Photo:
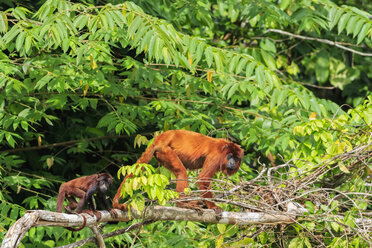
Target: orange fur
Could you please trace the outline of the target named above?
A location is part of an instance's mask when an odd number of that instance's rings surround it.
[[[198,169],[202,168],[201,172],[198,177],[198,181],[199,189],[205,191],[201,196],[205,198],[213,198],[212,192],[208,191],[211,179],[217,171],[221,171],[227,175],[232,175],[238,171],[244,151],[240,146],[227,140],[223,139],[209,137],[195,132],[183,130],[169,130],[157,136],[152,144],[146,150],[137,161],[137,163],[149,163],[151,159],[154,155],[161,164],[173,172],[178,180],[176,187],[177,192],[182,193],[188,186],[186,169]],[[126,204],[119,204],[120,192],[127,177],[133,176],[128,174],[124,179],[115,196],[113,202],[113,207],[124,210],[126,209]],[[235,168],[230,171],[227,167],[229,153],[234,157]],[[209,209],[219,209],[212,201],[204,201]],[[191,205],[182,203],[177,206],[189,207]]]
[[[116,211],[109,207],[109,204],[105,198],[105,194],[109,186],[112,182],[113,178],[110,174],[105,173],[96,174],[77,178],[62,184],[60,187],[58,196],[57,200],[56,211],[62,213],[64,200],[66,197],[69,203],[65,208],[66,212],[72,213],[76,209],[75,213],[79,214],[83,212],[88,214],[92,216],[96,215],[99,220],[101,216],[99,212],[95,212],[94,206],[92,200],[93,194],[96,193],[99,200],[103,202],[106,208],[110,213],[112,217],[117,217]],[[81,230],[85,226],[86,220],[83,215],[84,223],[81,228],[77,229],[68,229],[74,231]],[[83,211],[83,207],[87,204],[89,209]],[[80,198],[78,203],[75,198]]]

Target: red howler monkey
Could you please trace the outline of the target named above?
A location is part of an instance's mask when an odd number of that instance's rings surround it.
[[[137,161],[137,163],[148,163],[154,155],[159,162],[174,173],[178,180],[176,186],[176,192],[183,193],[188,186],[186,169],[198,169],[202,168],[201,172],[198,177],[198,185],[200,190],[203,190],[202,197],[207,198],[213,198],[213,193],[209,191],[210,180],[218,170],[227,175],[232,175],[238,171],[244,151],[240,146],[227,140],[223,139],[209,137],[195,132],[183,130],[169,130],[157,136],[154,141],[146,150]],[[131,177],[133,175],[126,175],[113,200],[113,207],[122,210],[126,210],[126,204],[119,204],[120,194],[123,185],[127,177]],[[205,204],[209,209],[213,209],[217,212],[223,211],[213,202],[205,200]],[[195,207],[195,204],[185,203],[178,203],[177,206],[191,208]]]
[[[101,215],[99,212],[95,213],[95,208],[92,200],[93,194],[97,193],[97,197],[104,203],[106,209],[110,212],[111,216],[116,217],[117,215],[115,211],[110,207],[108,202],[106,198],[105,199],[105,194],[113,180],[113,178],[110,174],[106,173],[102,173],[98,174],[92,175],[77,178],[62,184],[60,187],[57,201],[56,212],[62,212],[62,209],[65,196],[70,203],[64,207],[67,213],[74,213],[73,211],[74,209],[79,214],[83,212],[90,214],[91,216],[96,215],[97,219],[101,219]],[[73,231],[78,231],[85,227],[86,222],[86,218],[82,215],[84,219],[84,222],[82,226],[76,229],[72,228],[66,228]],[[82,210],[86,203],[89,209],[90,210]],[[80,198],[79,202],[75,201],[75,197]]]

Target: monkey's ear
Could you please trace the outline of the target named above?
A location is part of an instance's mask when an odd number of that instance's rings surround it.
[[[228,143],[224,145],[222,149],[222,151],[224,151],[228,149],[230,149],[230,144]]]
[[[98,177],[97,180],[100,181],[107,179],[106,178],[106,177],[105,173],[100,173],[99,175],[98,173]]]

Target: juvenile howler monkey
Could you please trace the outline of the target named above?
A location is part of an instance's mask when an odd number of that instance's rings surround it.
[[[80,213],[84,212],[90,214],[91,216],[96,215],[97,219],[101,219],[101,215],[99,212],[95,212],[95,210],[92,199],[93,195],[97,192],[97,196],[101,202],[105,205],[105,207],[110,213],[111,217],[116,217],[117,215],[115,211],[110,207],[108,202],[105,196],[105,194],[113,180],[113,178],[110,174],[105,173],[96,174],[77,178],[62,184],[60,187],[57,201],[56,212],[62,212],[62,209],[65,196],[70,203],[65,207],[66,212],[71,213],[76,209],[75,213]],[[86,222],[86,218],[82,215],[84,219],[83,225],[77,229],[66,228],[73,231],[78,231],[85,227]],[[84,204],[87,204],[88,210],[83,210]],[[75,201],[75,197],[80,198],[79,202]]]
[[[157,160],[167,168],[173,172],[177,178],[176,191],[183,194],[185,188],[188,188],[187,175],[186,169],[202,169],[198,177],[198,185],[200,190],[204,191],[201,197],[208,198],[213,198],[213,193],[209,191],[210,187],[210,180],[218,170],[227,175],[232,175],[238,171],[244,151],[240,146],[225,139],[215,138],[209,137],[195,132],[184,130],[169,130],[157,136],[152,144],[146,150],[137,161],[137,163],[148,163],[154,155]],[[126,210],[126,204],[119,204],[121,190],[127,177],[131,177],[133,175],[126,175],[113,200],[113,207],[122,210]],[[223,210],[214,204],[216,203],[206,200],[205,203],[209,209],[213,209],[219,213]],[[197,207],[195,203],[187,202],[189,203],[181,202],[176,205],[180,207],[192,208]]]

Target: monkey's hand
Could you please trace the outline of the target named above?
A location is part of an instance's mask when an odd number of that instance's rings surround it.
[[[102,216],[100,212],[98,211],[94,211],[89,209],[85,209],[81,212],[84,213],[86,213],[93,217],[95,216],[97,219],[97,221],[101,219]]]
[[[69,206],[65,206],[64,209],[65,209],[67,213],[72,214],[74,213],[72,209],[71,210]]]

